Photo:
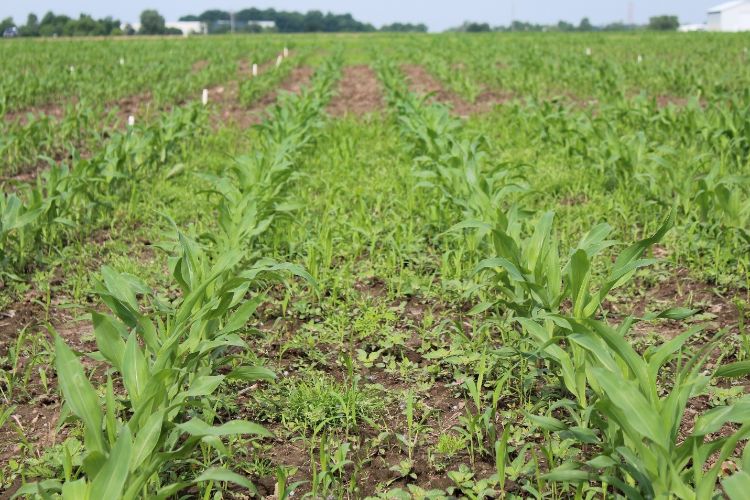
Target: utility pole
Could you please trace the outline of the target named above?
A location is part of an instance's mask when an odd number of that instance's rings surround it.
[[[235,32],[235,25],[234,18],[235,14],[234,11],[230,11],[230,32],[233,33]]]

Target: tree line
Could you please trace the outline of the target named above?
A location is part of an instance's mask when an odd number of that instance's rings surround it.
[[[216,34],[232,31],[239,32],[252,32],[263,31],[254,21],[274,21],[275,27],[271,30],[286,33],[309,32],[371,32],[378,31],[372,24],[360,22],[350,14],[337,14],[314,11],[303,13],[250,8],[236,12],[233,18],[229,12],[220,10],[208,10],[199,15],[182,16],[179,21],[200,21],[206,23],[209,33]],[[0,34],[8,28],[17,27],[19,36],[29,37],[48,36],[100,36],[145,34],[149,35],[172,34],[180,34],[181,30],[167,27],[164,17],[157,10],[149,9],[142,12],[140,16],[140,27],[137,32],[130,26],[110,17],[95,20],[91,15],[83,14],[77,19],[64,15],[55,15],[52,11],[45,14],[41,20],[33,13],[28,15],[26,23],[20,26],[10,16],[0,22]],[[382,26],[379,31],[416,32],[425,32],[429,29],[424,24],[395,23]],[[233,20],[234,30],[231,24]]]
[[[578,25],[565,21],[560,21],[556,24],[550,25],[532,23],[517,20],[506,26],[500,26],[492,27],[487,23],[465,22],[461,26],[447,30],[455,32],[518,32],[522,31],[533,32],[583,32],[606,31],[626,31],[647,29],[657,31],[675,31],[680,25],[678,17],[669,15],[652,16],[647,25],[628,24],[621,22],[616,22],[599,26],[593,25],[587,16],[583,18]]]
[[[384,25],[378,30],[371,24],[358,21],[350,14],[325,13],[315,10],[306,13],[250,8],[233,13],[215,9],[206,11],[199,15],[182,16],[179,21],[199,21],[205,23],[209,33],[219,34],[231,31],[240,32],[250,32],[265,31],[256,21],[272,21],[275,27],[270,30],[285,33],[314,32],[428,32],[426,24],[396,23]],[[140,27],[138,31],[110,17],[95,20],[91,15],[81,14],[77,19],[48,12],[40,19],[33,13],[28,15],[26,24],[18,26],[10,17],[0,21],[0,33],[11,27],[17,26],[19,35],[31,37],[42,36],[97,36],[146,34],[150,35],[171,34],[182,34],[179,29],[167,28],[164,17],[155,10],[149,9],[142,12],[140,18]],[[507,26],[492,27],[487,23],[466,22],[448,31],[465,32],[514,31],[552,31],[567,32],[622,31],[642,29],[673,31],[679,27],[679,19],[675,16],[664,15],[650,18],[648,25],[642,26],[618,22],[602,26],[594,26],[588,18],[583,18],[577,26],[563,20],[553,26],[516,21]]]
[[[18,26],[10,16],[0,21],[0,33],[4,32],[7,28],[18,27],[18,35],[23,36],[99,36],[118,35],[122,34],[121,22],[110,17],[95,20],[91,15],[81,14],[78,19],[63,15],[57,15],[48,11],[41,20],[33,13],[28,15],[26,24]]]

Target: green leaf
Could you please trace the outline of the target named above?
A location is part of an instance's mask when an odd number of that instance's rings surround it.
[[[198,418],[194,418],[185,423],[175,425],[184,432],[196,437],[211,436],[220,436],[250,434],[266,437],[274,437],[271,433],[263,427],[254,423],[242,420],[234,420],[218,426],[211,426]]]
[[[540,476],[547,481],[560,482],[586,482],[594,478],[591,474],[583,470],[562,468],[558,468]]]
[[[82,366],[76,356],[68,347],[59,335],[55,335],[55,363],[58,375],[58,383],[66,402],[74,414],[84,422],[84,437],[87,448],[91,451],[98,451],[102,454],[106,452],[102,431],[102,421],[103,417],[99,399],[92,385],[86,377]]]
[[[659,413],[638,390],[637,386],[633,381],[624,379],[620,375],[601,368],[592,368],[591,371],[597,382],[601,385],[603,392],[600,396],[607,399],[622,411],[625,421],[617,422],[622,426],[647,438],[657,444],[662,445],[665,439],[670,438],[663,430]],[[638,438],[631,436],[634,440]]]
[[[714,374],[715,377],[720,377],[733,378],[742,377],[750,373],[750,361],[741,361],[724,365],[718,368]]]
[[[136,311],[139,309],[135,293],[129,285],[128,281],[124,279],[124,277],[108,266],[103,266],[101,272],[107,289],[112,295],[114,297],[128,306],[131,310]]]
[[[240,366],[231,371],[227,376],[228,379],[233,380],[251,381],[262,380],[270,381],[276,379],[276,376],[274,372],[267,368],[259,366]]]
[[[137,341],[135,333],[131,333],[126,344],[122,370],[123,378],[123,382],[131,399],[135,402],[137,402],[148,381],[149,371],[145,358],[141,351]]]
[[[221,468],[210,468],[205,471],[195,479],[195,482],[213,481],[230,482],[245,488],[254,494],[257,494],[257,490],[251,481],[244,477],[230,470]]]
[[[589,295],[588,288],[591,276],[590,273],[590,265],[589,258],[584,250],[577,250],[571,258],[569,265],[569,285],[571,289],[571,299],[573,303],[574,309],[573,313],[576,318],[581,318],[588,301]]]
[[[159,442],[164,416],[164,410],[151,414],[142,428],[136,434],[130,462],[130,471],[135,473],[151,454]]]
[[[503,268],[514,281],[524,282],[524,277],[520,270],[510,261],[501,257],[496,257],[483,260],[476,267],[474,271],[475,274],[487,269]]]
[[[68,481],[62,486],[62,490],[61,492],[63,500],[88,500],[90,497],[91,486],[84,477],[75,481]]]
[[[750,492],[750,473],[744,470],[740,470],[728,478],[722,481],[722,485],[727,496],[732,500],[744,500]]]
[[[122,339],[127,336],[127,332],[120,323],[110,316],[101,314],[94,312],[92,318],[97,345],[101,353],[118,371],[122,371],[122,361],[125,351],[125,341]]]
[[[670,308],[659,313],[654,317],[660,319],[681,320],[689,317],[694,315],[694,314],[699,311],[682,307],[676,307],[674,308]]]
[[[697,420],[694,427],[693,435],[702,436],[716,432],[726,423],[730,422],[744,424],[750,422],[750,396],[745,396],[730,405],[714,408],[701,415]]]
[[[216,376],[198,376],[191,384],[190,389],[186,392],[186,397],[200,397],[207,396],[213,393],[220,384],[221,384],[225,377],[220,375]]]
[[[593,468],[598,469],[607,468],[616,465],[616,463],[613,459],[608,456],[604,455],[600,455],[586,462],[586,464]]]
[[[222,330],[225,333],[231,333],[245,326],[249,319],[263,300],[265,296],[259,295],[250,300],[245,302],[234,312]]]
[[[91,486],[91,497],[97,499],[117,499],[121,498],[124,486],[129,474],[129,468],[132,446],[131,435],[128,427],[123,425],[116,443],[109,456],[106,462],[94,479]]]
[[[526,417],[531,421],[537,426],[545,430],[554,432],[566,430],[569,427],[561,421],[553,417],[536,415],[528,413],[525,413]]]

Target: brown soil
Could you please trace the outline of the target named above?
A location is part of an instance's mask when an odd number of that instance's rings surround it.
[[[679,108],[687,107],[691,100],[690,98],[670,95],[659,95],[655,97],[658,108],[665,108],[671,106]],[[705,109],[709,103],[704,99],[702,98],[698,100],[698,104],[701,108]]]
[[[460,382],[451,377],[435,379],[430,387],[417,392],[416,420],[425,424],[414,451],[410,475],[402,476],[398,471],[399,465],[408,458],[407,449],[396,440],[395,434],[407,435],[408,430],[401,393],[413,387],[413,382],[404,379],[397,373],[378,366],[362,367],[360,384],[380,386],[386,400],[386,407],[373,426],[366,422],[348,435],[349,442],[355,441],[350,453],[350,460],[362,463],[362,468],[356,471],[356,483],[360,489],[353,494],[358,498],[376,494],[378,487],[406,488],[409,483],[428,489],[448,487],[452,485],[445,472],[471,462],[468,450],[464,449],[451,456],[441,456],[434,451],[441,434],[450,434],[467,409]],[[293,338],[300,324],[290,325],[288,321],[277,317],[271,330],[281,336],[269,341],[261,340],[251,348],[276,363],[275,371],[287,377],[301,376],[300,367],[307,369],[314,366],[342,384],[346,379],[346,369],[335,361],[340,354],[340,345],[318,344],[315,349],[324,354],[326,361],[321,365],[303,349],[281,349],[285,342]],[[463,317],[461,311],[450,305],[412,296],[387,302],[397,315],[395,329],[411,335],[404,347],[395,349],[391,354],[419,365],[432,362],[423,358],[424,342],[416,329],[427,310],[444,317]],[[294,439],[299,434],[288,432],[281,423],[276,421],[262,423],[277,436],[270,450],[261,455],[275,465],[295,466],[298,470],[289,482],[310,481],[312,473],[311,451],[305,440]],[[376,276],[356,282],[354,287],[367,301],[386,302],[386,284]],[[472,470],[478,478],[490,477],[495,470],[491,458],[478,456]],[[264,497],[273,494],[275,481],[273,477],[252,477]],[[258,421],[257,415],[252,412],[252,402],[239,402],[241,415],[232,417]],[[270,334],[267,326],[272,320],[268,316],[257,325]],[[370,340],[362,339],[353,347],[367,350]],[[275,308],[268,306],[260,316],[275,314]],[[297,494],[309,493],[309,484],[303,484]],[[351,479],[355,471],[349,466],[344,475]],[[318,460],[318,449],[312,452],[313,459]],[[505,487],[510,491],[516,487],[510,482]]]
[[[652,287],[645,289],[635,301],[625,307],[631,307],[635,315],[642,315],[650,311],[664,310],[673,307],[685,307],[716,316],[707,323],[707,332],[715,332],[723,328],[727,328],[731,331],[735,331],[738,323],[738,312],[732,301],[732,297],[740,295],[737,291],[726,294],[722,294],[714,287],[707,283],[698,281],[691,277],[686,269],[679,269],[664,280]],[[656,323],[644,323],[635,325],[634,333],[644,333],[653,331],[668,339],[680,334],[685,331],[686,327],[683,322],[663,320]],[[655,256],[663,255],[664,250],[658,246],[654,251]]]
[[[691,277],[686,269],[679,269],[661,282],[648,286],[638,282],[624,292],[624,297],[605,301],[603,306],[614,322],[630,314],[639,317],[649,312],[660,311],[675,307],[683,307],[715,316],[713,318],[702,322],[709,337],[725,327],[732,333],[736,333],[739,318],[737,309],[732,302],[732,298],[741,296],[739,291],[723,294],[709,284],[698,281]],[[671,339],[684,332],[688,327],[684,321],[658,320],[634,324],[632,332],[637,335],[645,335],[655,333],[667,340]],[[657,245],[653,251],[655,257],[660,258],[667,256],[667,250]]]
[[[66,431],[57,431],[56,427],[61,408],[61,401],[56,389],[56,375],[53,365],[42,364],[37,368],[44,368],[47,379],[46,388],[35,367],[26,384],[19,383],[10,400],[3,400],[3,404],[13,407],[11,417],[0,429],[0,464],[5,464],[10,459],[19,455],[40,457],[46,449],[64,439]],[[66,299],[53,296],[48,312],[41,304],[45,300],[39,293],[29,292],[24,299],[5,308],[0,315],[0,355],[6,356],[16,342],[20,332],[25,331],[28,336],[41,334],[46,338],[51,350],[55,342],[48,329],[48,324],[66,341],[71,348],[79,352],[91,352],[96,349],[94,343],[89,339],[92,335],[90,321],[76,321],[71,314],[60,307]],[[16,372],[21,375],[32,360],[21,355],[16,364]],[[94,368],[94,361],[84,357],[81,362],[88,368]]]
[[[117,124],[118,128],[124,128],[127,124],[128,117],[132,115],[138,120],[152,101],[152,96],[149,91],[141,94],[127,96],[117,101],[112,105],[108,107],[108,112],[115,112],[117,119]]]
[[[191,71],[194,74],[200,73],[202,71],[210,65],[210,61],[206,60],[199,60],[192,64]]]
[[[410,83],[410,90],[417,93],[426,94],[432,94],[432,100],[449,105],[455,113],[461,116],[467,116],[490,111],[497,105],[507,103],[513,99],[512,95],[489,90],[485,90],[479,95],[474,103],[467,102],[460,96],[444,87],[441,82],[433,76],[420,65],[403,65],[402,69]]]
[[[218,107],[218,112],[214,114],[214,125],[218,126],[224,123],[236,123],[243,127],[248,127],[261,123],[266,107],[273,105],[276,101],[280,91],[299,93],[303,87],[308,84],[313,74],[312,68],[306,67],[297,67],[292,70],[290,75],[274,90],[265,95],[248,107],[241,104],[239,98],[239,82],[233,82],[225,87],[221,86],[209,89],[209,101]]]
[[[339,117],[348,114],[360,115],[377,111],[383,107],[384,102],[377,76],[370,66],[366,65],[346,66],[339,84],[338,94],[331,101],[327,109],[329,114]]]
[[[6,112],[3,116],[4,121],[9,123],[18,122],[22,125],[27,125],[29,115],[40,116],[46,116],[55,118],[59,120],[64,116],[65,110],[65,106],[54,101],[46,104],[15,111]],[[75,104],[78,100],[74,98],[70,100],[70,104]]]

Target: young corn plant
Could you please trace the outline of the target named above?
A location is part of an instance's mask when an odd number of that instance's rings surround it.
[[[281,279],[282,272],[311,278],[299,267],[262,258],[257,252],[258,238],[269,229],[271,218],[284,201],[290,166],[290,145],[286,143],[274,148],[272,134],[267,135],[272,159],[238,164],[234,184],[226,178],[212,178],[220,197],[218,230],[214,236],[204,238],[206,246],[177,231],[174,243],[162,245],[173,252],[168,261],[172,277],[182,293],[172,301],[162,298],[137,277],[104,267],[96,292],[112,314],[92,313],[98,352],[92,356],[110,367],[103,400],[88,379],[77,356],[60,337],[56,337],[56,364],[60,388],[69,410],[83,425],[84,449],[80,467],[74,469],[72,459],[66,461],[64,481],[50,480],[23,486],[18,493],[45,497],[55,494],[71,499],[169,497],[197,483],[233,482],[255,493],[251,481],[222,467],[206,467],[192,478],[173,482],[165,481],[164,472],[174,467],[194,463],[194,455],[200,450],[205,460],[218,462],[226,451],[222,439],[240,435],[267,437],[271,434],[258,424],[242,420],[215,422],[215,414],[206,403],[227,380],[253,381],[274,379],[273,373],[261,366],[236,366],[236,351],[249,348],[238,334],[265,296],[258,290]],[[309,109],[306,103],[288,100],[289,108]],[[114,391],[113,373],[122,380],[123,391]],[[334,80],[327,78],[320,91],[328,90]],[[226,375],[217,373],[219,366],[231,369]],[[312,119],[302,112],[301,120]]]
[[[548,480],[579,481],[597,480],[613,485],[629,498],[669,498],[694,499],[714,497],[723,465],[734,453],[739,443],[750,436],[750,398],[744,397],[728,405],[715,407],[698,416],[692,429],[686,436],[681,436],[681,428],[690,399],[702,393],[713,377],[742,377],[750,371],[746,363],[734,363],[706,373],[705,362],[711,350],[710,345],[691,355],[683,351],[684,344],[698,329],[692,329],[661,345],[651,347],[641,357],[625,339],[622,329],[616,330],[597,320],[568,320],[568,340],[585,350],[586,374],[588,384],[596,399],[590,419],[596,431],[572,430],[554,418],[554,430],[596,446],[601,452],[585,462],[568,463],[545,475]],[[661,373],[672,365],[676,366],[670,388],[666,391],[661,388]],[[727,424],[739,425],[733,432],[715,434]],[[741,472],[726,481],[739,485],[745,476]]]

